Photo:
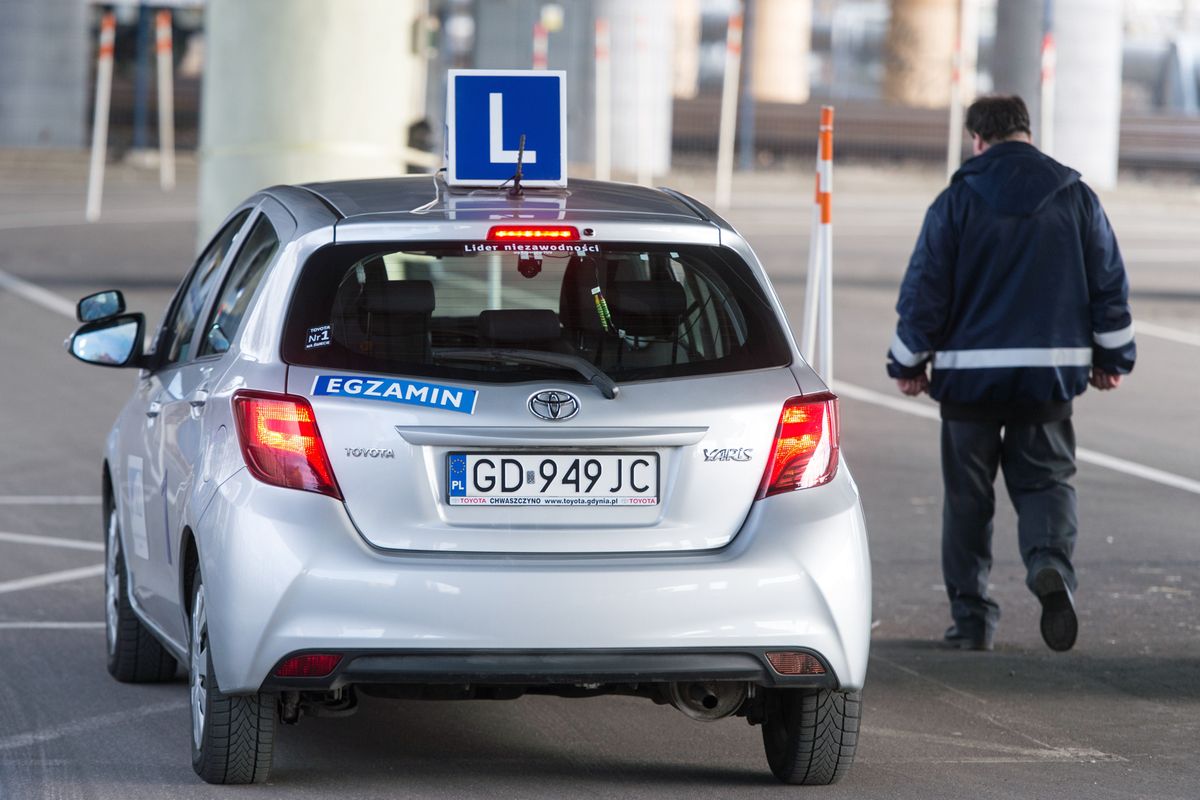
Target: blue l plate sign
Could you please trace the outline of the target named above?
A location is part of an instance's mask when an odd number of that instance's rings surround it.
[[[515,175],[521,134],[525,137],[522,165],[522,185],[534,187],[565,187],[567,183],[565,72],[540,70],[450,70],[448,78],[447,113],[447,183],[452,186],[500,186]]]

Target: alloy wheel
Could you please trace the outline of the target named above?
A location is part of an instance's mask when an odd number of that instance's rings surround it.
[[[119,608],[121,585],[119,561],[119,535],[117,511],[114,505],[109,514],[107,529],[106,565],[105,576],[105,613],[107,649],[110,655],[116,652],[120,615]]]
[[[191,710],[194,744],[198,750],[202,745],[208,691],[207,687],[208,641],[204,588],[201,584],[197,591],[191,616],[191,640],[189,666],[189,677]]]

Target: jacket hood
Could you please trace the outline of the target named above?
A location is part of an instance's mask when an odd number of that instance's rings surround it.
[[[963,182],[997,212],[1005,215],[1026,216],[1036,213],[1058,192],[1078,181],[1080,174],[1042,153],[1030,144],[1022,142],[1003,142],[990,147],[982,154],[968,160],[954,175],[951,182]]]

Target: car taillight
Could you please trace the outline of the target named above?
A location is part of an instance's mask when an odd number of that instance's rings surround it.
[[[767,652],[766,656],[772,668],[781,675],[822,675],[826,673],[824,665],[814,656],[808,653],[786,651],[782,652]]]
[[[839,459],[839,435],[838,400],[832,393],[826,393],[792,398],[785,402],[780,417],[772,450],[772,457],[767,467],[759,494],[759,499],[776,494],[825,484],[835,476]]]
[[[580,239],[577,227],[572,226],[538,226],[516,225],[491,226],[487,236],[487,241],[535,241],[539,240],[562,241],[576,241]]]
[[[339,654],[306,654],[289,658],[280,664],[274,671],[275,677],[296,678],[324,677],[333,672],[343,657]]]
[[[304,398],[260,392],[240,391],[234,394],[233,403],[237,430],[245,463],[255,477],[272,485],[315,492],[342,499],[310,405]]]

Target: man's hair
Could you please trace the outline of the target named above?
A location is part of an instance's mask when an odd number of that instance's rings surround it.
[[[967,110],[965,126],[970,134],[979,135],[988,145],[1005,140],[1017,133],[1031,135],[1030,118],[1027,108],[1022,98],[1016,95],[989,95],[976,100]]]

